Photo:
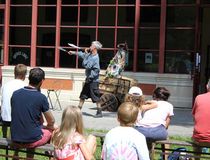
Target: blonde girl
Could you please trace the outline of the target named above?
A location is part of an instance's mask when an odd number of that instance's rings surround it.
[[[54,154],[56,159],[59,160],[89,160],[94,159],[93,156],[94,153],[96,148],[96,138],[90,134],[86,140],[84,136],[83,135],[83,125],[82,114],[79,108],[74,106],[69,106],[67,107],[66,107],[64,111],[63,111],[61,123],[58,129],[54,131],[53,135],[52,136],[51,142],[54,146],[55,149]]]

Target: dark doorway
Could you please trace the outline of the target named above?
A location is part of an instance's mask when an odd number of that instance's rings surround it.
[[[201,41],[200,48],[201,61],[200,76],[200,93],[202,93],[206,92],[206,84],[210,75],[210,29],[209,31],[210,25],[210,20],[209,22],[210,16],[210,7],[203,7],[201,10],[201,30],[200,37]]]

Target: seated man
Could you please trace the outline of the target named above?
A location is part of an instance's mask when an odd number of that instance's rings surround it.
[[[2,127],[3,137],[6,138],[7,138],[7,132],[9,125],[10,127],[11,119],[11,97],[14,91],[18,90],[18,89],[22,88],[27,85],[24,81],[26,76],[27,70],[27,66],[26,66],[23,64],[17,64],[14,69],[14,79],[10,81],[9,81],[2,86],[1,91],[2,98],[1,99],[2,104],[1,105],[1,114],[3,126]]]
[[[40,88],[45,78],[45,72],[40,68],[34,68],[30,70],[29,77],[29,85],[14,92],[11,99],[11,115],[12,119],[11,124],[11,138],[15,145],[20,146],[26,148],[32,148],[43,145],[49,141],[51,137],[51,134],[54,129],[54,124],[55,120],[49,108],[49,104],[45,95],[40,92]],[[43,120],[42,113],[47,121],[47,124],[44,128],[43,124]]]
[[[210,126],[208,122],[209,121],[210,113],[210,78],[206,86],[208,92],[197,96],[195,99],[195,100],[192,112],[193,117],[194,121],[194,129],[192,138],[195,143],[201,146],[210,146]],[[196,147],[194,147],[194,150],[197,152],[201,152],[201,149]],[[199,158],[195,158],[195,160],[199,160]],[[198,155],[199,157],[199,154]]]

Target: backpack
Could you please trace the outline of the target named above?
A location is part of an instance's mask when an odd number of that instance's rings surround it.
[[[169,160],[189,160],[190,159],[189,156],[188,157],[186,153],[187,149],[183,147],[179,147],[181,148],[177,148],[172,151],[173,152],[169,154],[168,159]]]

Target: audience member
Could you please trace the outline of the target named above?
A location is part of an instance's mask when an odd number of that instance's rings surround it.
[[[169,91],[164,87],[159,87],[155,89],[153,93],[153,98],[155,102],[156,100],[157,106],[158,107],[145,111],[141,120],[136,122],[136,126],[135,128],[140,132],[145,135],[145,136],[148,141],[163,140],[167,139],[168,133],[167,134],[167,129],[169,125],[171,117],[172,116],[174,115],[173,110],[173,105],[168,102],[167,101],[170,95]]]
[[[142,118],[142,112],[146,112],[144,111],[157,107],[157,105],[156,101],[145,101],[145,98],[142,91],[139,87],[135,86],[134,86],[130,88],[128,94],[125,95],[125,100],[123,101],[127,102],[131,102],[135,104],[139,109],[138,117],[137,118],[137,122],[141,120]]]
[[[86,140],[83,134],[83,123],[82,116],[81,112],[79,108],[74,106],[68,106],[64,111],[62,115],[62,118],[60,126],[58,129],[54,131],[51,141],[55,148],[55,155],[56,159],[61,160],[59,159],[71,160],[75,159],[76,160],[91,160],[95,151],[96,147],[96,138],[90,134]]]
[[[143,134],[139,133],[138,131],[133,128],[135,122],[138,114],[138,108],[133,103],[129,102],[124,102],[119,106],[117,115],[120,126],[116,127],[112,129],[106,134],[105,139],[103,146],[102,153],[102,159],[105,160],[125,159],[128,160],[149,160],[149,154],[146,142],[146,140]]]
[[[168,102],[167,101],[170,95],[170,92],[164,87],[159,87],[155,89],[153,93],[153,101],[156,102],[156,108],[151,108],[143,113],[143,117],[138,119],[135,125],[135,128],[146,137],[148,147],[151,152],[151,142],[158,140],[166,140],[168,136],[168,134],[167,129],[170,123],[171,116],[173,116],[174,115],[173,110],[173,105]],[[165,145],[165,148],[169,148],[169,145]],[[167,155],[165,155],[164,158],[167,159]]]
[[[206,86],[207,90],[207,93],[202,94],[198,95],[195,99],[193,108],[192,113],[194,121],[194,127],[193,134],[192,138],[194,142],[200,146],[210,146],[210,126],[208,122],[209,121],[210,113],[210,77],[209,79]],[[195,147],[194,150],[197,152],[201,152],[200,148]],[[194,158],[197,160],[199,160],[199,158]],[[197,154],[198,156],[200,155],[198,154]]]
[[[2,86],[1,93],[2,97],[1,102],[1,116],[3,124],[2,129],[4,139],[5,138],[7,138],[7,127],[10,126],[11,120],[11,99],[13,92],[21,88],[22,88],[27,85],[24,81],[26,76],[27,70],[27,66],[26,66],[23,64],[17,64],[14,69],[14,79],[6,83]]]
[[[32,148],[43,145],[49,141],[51,137],[52,131],[55,129],[54,124],[55,120],[49,108],[49,104],[46,96],[39,91],[42,84],[45,78],[45,72],[40,68],[34,68],[30,70],[29,77],[29,85],[25,87],[14,92],[11,99],[11,109],[12,107],[11,114],[12,118],[11,125],[11,138],[15,145],[26,148]],[[47,123],[46,126],[43,126],[43,118],[45,118]],[[44,117],[41,116],[44,115]]]

